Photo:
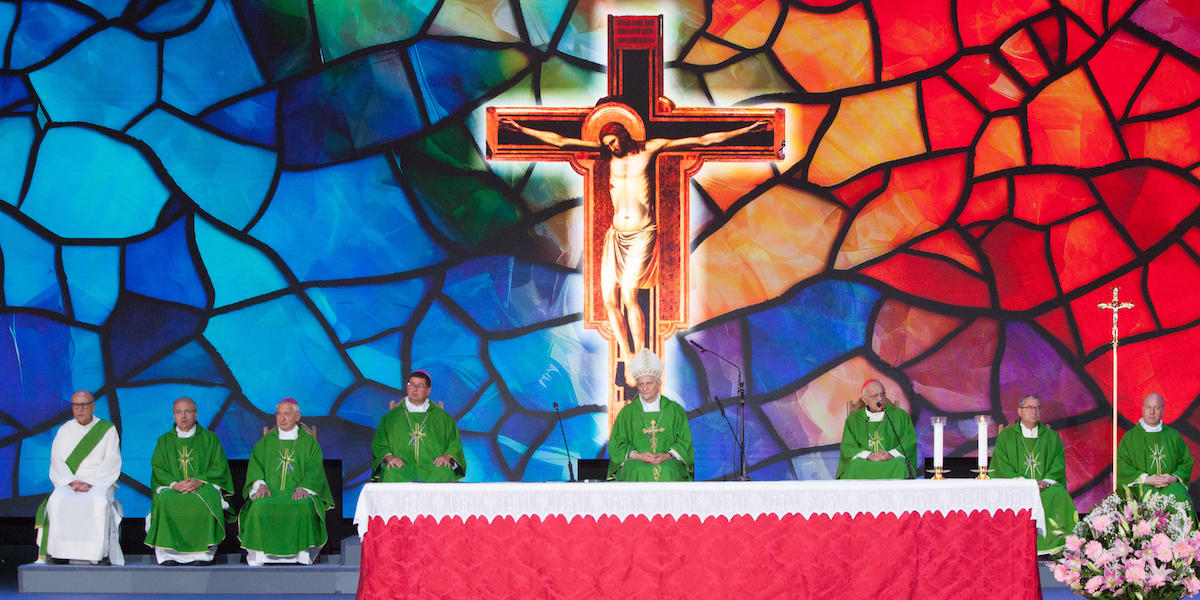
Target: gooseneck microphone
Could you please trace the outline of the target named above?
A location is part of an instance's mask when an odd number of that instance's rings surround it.
[[[558,424],[562,435],[567,456],[567,463],[570,482],[575,482],[576,480],[571,460],[569,448],[567,440],[559,411],[558,403],[554,401],[553,406]]]

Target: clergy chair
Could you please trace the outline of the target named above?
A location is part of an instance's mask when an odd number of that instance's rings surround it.
[[[310,427],[302,422],[298,424],[304,429],[304,430],[315,438],[317,437],[317,426]],[[263,436],[267,435],[271,430],[275,429],[275,427],[268,426],[264,426],[262,432]]]

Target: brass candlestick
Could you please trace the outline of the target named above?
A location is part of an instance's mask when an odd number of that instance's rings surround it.
[[[992,479],[988,475],[988,467],[985,465],[979,467],[977,471],[979,475],[974,479],[979,480],[988,480]]]

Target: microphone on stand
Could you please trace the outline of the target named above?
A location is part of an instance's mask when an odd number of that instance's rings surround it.
[[[741,433],[740,437],[735,433],[734,438],[739,448],[739,475],[736,479],[740,481],[747,481],[752,480],[747,473],[745,453],[745,385],[741,367],[715,351],[710,351],[694,340],[686,340],[703,353],[709,353],[735,368],[738,374],[738,379],[737,383],[739,400],[738,409],[738,415]],[[720,408],[723,416],[725,415],[723,407],[718,399],[717,403]]]
[[[568,482],[576,482],[576,480],[571,460],[569,448],[567,440],[559,411],[558,403],[554,401],[553,406],[558,424],[562,435],[567,456],[567,464],[570,478]]]
[[[909,457],[905,456],[903,458],[906,467],[906,471],[909,479],[915,479],[912,466],[909,462]],[[901,438],[896,430],[894,425],[891,421],[887,419],[886,412],[886,404],[884,407],[885,415],[884,420],[888,422],[891,429],[899,445]]]
[[[735,431],[731,421],[730,421],[718,396],[714,395],[714,401],[719,408],[721,414],[728,426],[732,436],[740,452],[743,447],[744,441],[739,439],[737,434]]]

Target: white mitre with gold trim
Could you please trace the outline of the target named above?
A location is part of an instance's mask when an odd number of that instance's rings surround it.
[[[647,348],[644,348],[633,357],[628,366],[631,376],[635,379],[647,375],[652,375],[660,380],[664,369],[664,364],[660,358]]]

